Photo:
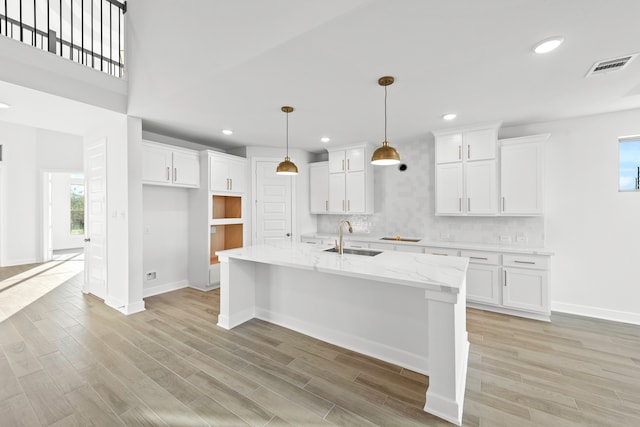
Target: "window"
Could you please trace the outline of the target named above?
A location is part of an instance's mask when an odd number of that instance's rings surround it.
[[[82,184],[71,184],[70,189],[70,233],[73,235],[84,234],[84,194],[85,186]]]
[[[619,138],[619,191],[640,191],[640,136],[634,137]]]

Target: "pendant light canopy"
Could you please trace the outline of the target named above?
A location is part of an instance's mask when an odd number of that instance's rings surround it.
[[[378,81],[379,85],[384,86],[385,90],[384,128],[385,130],[384,140],[381,147],[377,148],[374,152],[371,161],[372,164],[377,165],[394,165],[400,163],[400,156],[396,149],[391,146],[387,140],[387,86],[388,86],[394,83],[394,78],[390,76],[383,76]]]
[[[293,112],[294,108],[290,106],[284,106],[280,109],[286,113],[286,155],[284,161],[279,164],[276,170],[276,174],[281,175],[298,175],[298,168],[294,163],[290,161],[288,154],[288,119],[289,113]]]

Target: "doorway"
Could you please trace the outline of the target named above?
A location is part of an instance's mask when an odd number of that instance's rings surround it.
[[[276,244],[280,242],[292,240],[295,230],[294,212],[293,208],[294,204],[294,182],[291,176],[282,176],[275,173],[280,160],[268,159],[259,159],[254,161],[254,186],[253,191],[255,202],[253,244]]]

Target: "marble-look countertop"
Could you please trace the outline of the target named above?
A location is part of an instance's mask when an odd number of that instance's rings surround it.
[[[345,247],[348,247],[350,241],[364,242],[373,242],[394,245],[401,245],[425,247],[432,247],[482,251],[511,253],[550,256],[555,254],[547,248],[513,244],[511,245],[488,243],[480,243],[457,241],[441,241],[422,239],[418,237],[406,236],[401,236],[413,239],[419,239],[419,242],[412,242],[389,240],[381,240],[382,236],[377,236],[369,234],[351,234],[347,233],[342,237],[345,243]],[[300,236],[303,238],[338,239],[337,234],[317,233],[308,233]]]
[[[469,258],[459,257],[447,257],[391,251],[385,251],[375,256],[369,256],[326,252],[322,248],[306,244],[291,242],[285,242],[277,246],[267,245],[252,246],[216,252],[222,262],[230,258],[308,270],[385,282],[443,292],[457,294],[464,282]]]

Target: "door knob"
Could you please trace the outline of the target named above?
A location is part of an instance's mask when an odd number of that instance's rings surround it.
[[[86,238],[85,237],[84,242],[89,242],[92,240],[90,238]]]
[[[289,237],[291,236],[291,233],[286,233],[286,236]]]

